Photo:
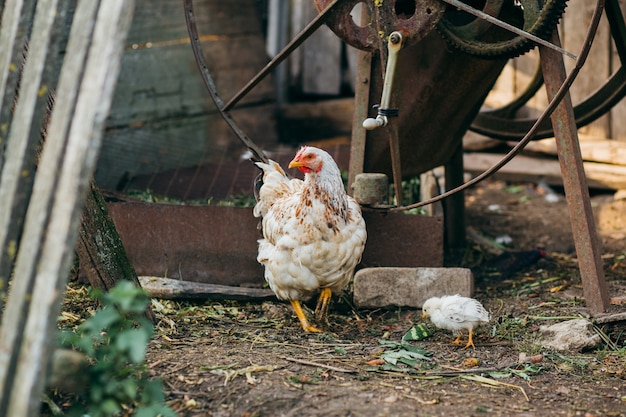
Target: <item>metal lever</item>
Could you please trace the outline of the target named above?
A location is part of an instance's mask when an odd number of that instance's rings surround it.
[[[398,110],[389,108],[394,75],[397,61],[397,55],[402,47],[403,41],[403,37],[400,32],[396,31],[389,34],[388,45],[388,56],[381,100],[381,104],[374,107],[378,107],[378,114],[376,118],[367,118],[363,123],[363,127],[367,130],[373,130],[377,128],[386,126],[388,122],[388,117],[397,116]]]

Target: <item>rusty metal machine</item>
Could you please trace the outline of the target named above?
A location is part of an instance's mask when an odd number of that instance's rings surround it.
[[[566,0],[314,0],[319,14],[237,93],[226,103],[219,97],[198,43],[192,0],[184,0],[186,16],[194,53],[207,88],[226,122],[259,160],[268,159],[230,116],[229,112],[252,88],[324,23],[341,39],[360,50],[355,96],[355,113],[352,136],[349,181],[361,172],[382,172],[393,178],[397,198],[395,207],[385,207],[390,212],[428,204],[447,197],[448,239],[462,241],[463,196],[459,191],[481,180],[510,160],[529,140],[555,135],[558,150],[587,305],[600,313],[608,308],[608,300],[591,206],[578,143],[577,128],[603,114],[626,95],[626,75],[623,66],[591,97],[573,107],[568,90],[585,60],[605,7],[620,61],[626,63],[626,26],[617,0],[598,0],[583,49],[576,54],[561,48],[558,33],[555,29],[566,7]],[[541,66],[527,90],[507,106],[489,111],[480,111],[481,106],[507,61],[539,46]],[[462,138],[468,128],[493,137],[520,141],[501,162],[484,174],[467,183],[462,178]],[[442,165],[446,166],[446,192],[432,199],[408,206],[401,205],[400,180]],[[540,117],[532,119],[516,119],[516,113],[535,93],[544,83],[550,103]],[[565,73],[564,59],[575,59],[576,65],[569,75]],[[361,6],[361,20],[351,16],[357,5]]]

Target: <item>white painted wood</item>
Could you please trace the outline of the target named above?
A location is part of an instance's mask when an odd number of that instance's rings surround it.
[[[4,97],[6,92],[6,84],[8,75],[10,70],[16,71],[16,68],[11,69],[12,53],[15,44],[22,6],[23,6],[23,0],[7,0],[4,6],[0,28],[0,98]],[[0,99],[0,110],[1,112],[2,101]]]
[[[37,11],[33,25],[39,29],[34,31],[30,40],[30,48],[27,60],[23,71],[20,92],[7,140],[6,162],[2,167],[2,174],[0,178],[0,248],[4,248],[0,254],[0,282],[8,282],[10,268],[14,260],[14,252],[17,247],[19,232],[16,228],[16,218],[22,217],[27,198],[24,194],[25,183],[34,175],[33,170],[35,158],[37,135],[32,134],[31,129],[38,129],[40,121],[33,119],[38,98],[41,91],[47,91],[49,87],[41,84],[48,49],[48,45],[56,10],[57,0],[42,0],[37,7]],[[13,49],[4,51],[10,60]]]
[[[13,286],[0,332],[0,414],[18,417],[37,415],[47,366],[53,347],[58,313],[73,255],[79,219],[86,189],[94,170],[103,130],[119,68],[119,64],[134,5],[133,0],[80,0],[78,4],[58,88],[56,106],[53,112],[33,191],[33,198],[27,214],[21,249],[17,259]],[[26,321],[18,320],[26,310]]]

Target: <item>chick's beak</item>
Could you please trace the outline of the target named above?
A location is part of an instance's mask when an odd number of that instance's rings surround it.
[[[424,312],[422,315],[422,320],[426,319],[428,317],[428,313]]]

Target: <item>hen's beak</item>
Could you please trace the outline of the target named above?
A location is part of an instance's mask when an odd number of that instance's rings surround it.
[[[307,165],[306,164],[306,163],[302,161],[294,159],[294,160],[291,161],[288,166],[290,169],[299,167]]]

